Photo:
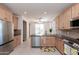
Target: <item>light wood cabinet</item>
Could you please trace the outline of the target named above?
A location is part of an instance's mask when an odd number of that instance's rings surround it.
[[[72,13],[71,8],[69,8],[67,9],[62,13],[58,16],[60,17],[56,17],[59,19],[55,19],[58,21],[56,21],[56,25],[58,29],[70,29],[70,21],[72,17],[71,13],[72,15],[71,11]]]
[[[63,40],[60,40],[60,51],[63,55],[64,53],[64,44]]]
[[[18,29],[18,17],[14,15],[13,18],[14,29]]]
[[[55,37],[42,37],[41,40],[41,46],[55,46]]]
[[[13,16],[11,12],[7,10],[6,13],[6,15],[5,15],[7,19],[5,20],[8,21],[12,22],[12,16]]]
[[[54,37],[42,37],[41,40],[41,46],[45,46],[43,47],[47,46],[51,47],[49,46],[56,47],[59,51],[60,52],[63,54],[64,54],[64,41],[62,39]]]
[[[56,47],[63,55],[64,53],[64,43],[62,39],[56,38]]]
[[[48,46],[55,46],[55,37],[47,37],[47,40]],[[49,43],[48,44],[48,42],[49,42]]]
[[[71,8],[69,8],[65,11],[64,16],[63,20],[64,19],[63,21],[64,25],[64,29],[70,29],[70,21],[72,17],[71,14]]]
[[[3,8],[2,9],[0,5],[0,18],[3,19],[4,19],[5,16],[3,15],[5,14]]]
[[[59,29],[64,29],[64,14],[62,13],[59,17]]]
[[[20,46],[21,40],[21,36],[19,35],[17,36],[15,36],[14,39],[14,48],[18,46],[19,44]]]
[[[79,16],[79,3],[74,5],[72,7],[72,19]]]
[[[2,5],[0,5],[0,18],[3,20],[7,21],[12,22],[12,12],[6,7]]]

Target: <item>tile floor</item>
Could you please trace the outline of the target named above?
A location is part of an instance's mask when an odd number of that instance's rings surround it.
[[[44,52],[41,50],[39,49],[41,48],[31,48],[30,45],[30,39],[28,40],[19,46],[15,48],[13,52],[10,53],[10,55],[61,55],[57,50],[54,52]]]

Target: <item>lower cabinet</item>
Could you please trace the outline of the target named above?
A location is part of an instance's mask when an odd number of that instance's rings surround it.
[[[56,47],[58,51],[62,54],[64,54],[64,43],[62,39],[54,37],[48,37],[50,36],[46,37],[41,37],[41,46],[51,46],[52,48],[52,46]]]
[[[20,46],[21,40],[21,36],[19,35],[17,36],[15,36],[14,39],[14,48],[18,46],[19,44]]]
[[[51,37],[47,36],[49,37],[42,37],[41,40],[41,46],[55,46],[55,37]]]
[[[60,53],[64,54],[64,43],[62,39],[57,38],[56,41],[56,48],[58,49]]]

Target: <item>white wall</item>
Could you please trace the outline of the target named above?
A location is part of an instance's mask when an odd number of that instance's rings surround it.
[[[28,40],[29,38],[29,22],[25,17],[21,16],[19,16],[18,28],[21,29],[21,43],[23,43],[23,21],[24,19],[27,23],[27,36],[26,36]]]
[[[21,29],[21,43],[23,43],[23,21],[22,16],[19,16],[18,28]]]
[[[35,33],[35,23],[30,23],[30,30],[29,28],[30,32],[30,35],[34,35]]]

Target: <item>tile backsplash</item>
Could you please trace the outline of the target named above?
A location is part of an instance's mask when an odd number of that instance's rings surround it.
[[[58,30],[57,33],[60,34],[67,36],[74,38],[79,38],[79,30],[72,30],[64,31],[66,30],[61,31],[63,30]]]

